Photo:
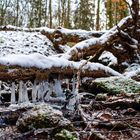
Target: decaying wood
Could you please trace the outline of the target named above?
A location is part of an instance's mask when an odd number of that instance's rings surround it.
[[[13,26],[0,26],[0,31],[17,31],[34,32],[39,32],[47,37],[52,41],[55,43],[55,42],[59,42],[59,44],[66,44],[68,42],[72,42],[77,43],[84,40],[94,37],[99,37],[105,33],[106,32],[100,31],[93,31],[79,30],[75,30],[58,27],[57,29],[51,29],[47,27],[35,28],[25,28]]]
[[[105,32],[98,31],[94,31],[78,30],[74,30],[70,29],[72,30],[68,29],[59,27],[59,28],[56,29],[53,33],[51,37],[52,38],[49,38],[47,31],[42,31],[41,33],[47,36],[47,37],[52,40],[53,38],[57,43],[57,39],[60,39],[64,41],[63,43],[72,42],[77,43],[84,40],[94,37],[97,38],[95,37],[99,37],[105,33]]]
[[[118,99],[120,100],[116,100],[111,102],[106,102],[102,101],[101,104],[103,107],[109,107],[113,109],[118,108],[116,107],[127,108],[133,108],[139,110],[140,106],[139,102],[138,102],[134,99]]]
[[[93,38],[99,37],[105,33],[106,32],[98,31],[93,31],[79,30],[75,30],[58,27],[57,29],[51,29],[47,27],[35,28],[24,28],[12,26],[8,25],[10,26],[0,26],[0,31],[16,31],[33,32],[39,32],[44,35],[50,40],[51,40],[54,46],[58,53],[63,53],[63,51],[60,46],[60,45],[64,45],[68,43],[68,42],[77,43],[84,40],[91,38],[95,37]]]
[[[20,80],[26,81],[29,80],[34,81],[35,79],[40,80],[45,80],[49,78],[55,78],[59,76],[57,75],[62,75],[62,77],[71,77],[78,72],[79,68],[78,68],[71,66],[65,67],[67,66],[60,67],[54,66],[48,69],[42,70],[37,68],[31,67],[33,68],[26,68],[18,66],[9,66],[1,65],[0,76],[0,80],[4,81],[11,80],[11,81]],[[113,73],[111,72],[112,71],[115,72],[116,75],[120,75],[119,73],[115,71],[110,68],[105,66],[103,69],[96,69],[94,70],[89,68],[90,66],[95,64],[89,63],[82,69],[81,68],[80,75],[81,77],[85,77],[85,76],[98,78],[99,77],[104,77],[113,76]],[[107,70],[104,68],[109,68],[111,71],[105,71]],[[2,68],[3,67],[5,68]]]
[[[120,30],[123,37],[124,39],[125,37],[125,41],[130,40],[128,42],[132,43],[131,45],[129,44],[129,48],[137,49],[136,47],[138,44],[136,41],[135,44],[133,39],[129,40],[130,39],[130,36],[124,33],[124,29],[126,33],[126,31],[128,27],[128,25],[132,25],[133,21],[132,17],[127,17],[121,20],[119,24],[108,31],[101,36],[102,37],[97,38],[93,38],[83,41],[79,43],[78,43],[74,46],[65,54],[62,56],[70,60],[78,60],[85,57],[92,55],[92,56],[96,54],[98,56],[99,56],[98,53],[100,54],[101,52],[105,50],[107,50],[114,53],[114,47],[115,49],[115,53],[118,59],[118,55],[120,52],[120,50],[115,48],[113,44],[118,42],[119,43],[121,44],[120,37]],[[127,59],[128,53],[126,49],[126,56],[123,60]],[[103,50],[102,51],[98,51],[101,50]],[[119,27],[119,31],[118,29]],[[122,58],[122,55],[121,56]]]

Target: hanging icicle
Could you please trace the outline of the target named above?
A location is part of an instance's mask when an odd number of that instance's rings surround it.
[[[64,80],[66,81],[67,89],[68,90],[70,90],[70,86],[69,79]]]
[[[23,89],[22,93],[23,97],[23,102],[29,102],[28,94],[27,89],[26,83],[23,84]]]
[[[44,101],[44,99],[49,89],[48,84],[48,82],[47,81],[43,81],[40,83],[39,84],[37,88],[37,97],[39,101]]]
[[[72,94],[76,93],[75,92],[76,86],[76,80],[75,75],[74,73],[72,80]]]
[[[2,98],[1,94],[1,89],[2,81],[0,81],[0,103],[2,103],[3,96]]]
[[[55,83],[54,84],[54,92],[55,92],[57,97],[64,97],[63,91],[61,85],[61,80],[59,79],[54,79]]]
[[[19,84],[19,92],[18,103],[22,103],[23,101],[23,81],[20,81]]]
[[[40,82],[38,86],[37,95],[38,101],[43,101],[43,82]]]
[[[74,111],[77,107],[77,106],[79,103],[79,98],[80,100],[79,95],[79,79],[76,79],[75,76],[76,75],[73,75],[72,84],[72,91],[71,95],[69,95],[68,103],[67,108],[68,109],[72,111]],[[77,80],[77,83],[76,81]]]
[[[16,100],[15,91],[15,82],[12,82],[11,93],[11,104],[16,104]]]
[[[48,81],[44,81],[43,84],[43,93],[42,91],[43,96],[43,100],[45,100],[47,95],[48,95],[49,88],[49,84]]]
[[[47,81],[46,85],[47,91],[46,90],[46,95],[44,99],[45,101],[49,101],[51,97],[51,95],[53,91],[53,83],[48,83]]]
[[[37,81],[35,79],[33,84],[32,91],[32,101],[33,103],[37,101],[36,98],[37,100]]]

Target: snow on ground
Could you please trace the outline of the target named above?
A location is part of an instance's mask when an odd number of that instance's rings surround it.
[[[133,64],[131,65],[127,68],[123,74],[124,76],[129,77],[133,77],[139,75],[140,75],[140,65],[138,64]]]
[[[42,54],[46,56],[56,54],[55,50],[51,41],[45,36],[38,32],[32,32],[14,31],[0,31],[0,57],[11,54],[29,54],[38,53]]]
[[[105,50],[99,58],[99,60],[105,63],[108,63],[108,66],[115,65],[117,65],[118,62],[116,57],[110,52],[106,51]]]

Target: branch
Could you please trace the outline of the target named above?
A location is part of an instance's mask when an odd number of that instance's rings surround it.
[[[70,60],[78,60],[82,58],[87,56],[97,54],[95,53],[101,49],[101,48],[105,50],[105,48],[109,47],[115,42],[116,42],[117,39],[119,39],[118,34],[119,33],[117,28],[118,28],[119,26],[120,30],[124,30],[128,25],[128,24],[132,23],[132,19],[131,17],[127,17],[123,19],[122,19],[118,25],[118,27],[116,26],[111,29],[100,37],[98,38],[93,38],[83,41],[79,43],[78,43],[70,49],[67,53],[62,56],[63,57]]]
[[[122,75],[108,67],[98,63],[89,63],[91,62],[85,63],[81,68],[81,64],[83,64],[83,61],[79,62],[77,62],[69,61],[63,58],[51,57],[46,57],[42,55],[32,54],[30,55],[11,55],[11,57],[7,56],[0,58],[0,79],[5,81],[6,80],[21,80],[19,79],[26,80],[32,80],[36,79],[40,80],[44,80],[51,76],[55,77],[57,75],[61,75],[65,77],[71,77],[76,73],[80,70],[80,76],[82,77],[86,76],[91,77],[101,77],[117,75],[120,76]],[[22,61],[21,59],[22,57]]]

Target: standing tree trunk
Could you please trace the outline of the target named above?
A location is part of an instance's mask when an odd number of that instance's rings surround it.
[[[112,0],[108,0],[107,3],[107,11],[108,21],[108,25],[109,29],[113,27],[113,23],[112,10]]]
[[[49,0],[49,16],[50,22],[49,23],[49,27],[52,28],[52,0]]]
[[[139,0],[132,0],[131,11],[132,9],[132,15],[134,27],[133,34],[132,34],[136,39],[136,33],[138,25],[137,26],[138,22],[139,8]]]
[[[100,19],[100,0],[98,0],[97,5],[97,12],[96,17],[97,15],[96,22],[96,30],[99,30],[100,28],[100,23],[99,25]]]

